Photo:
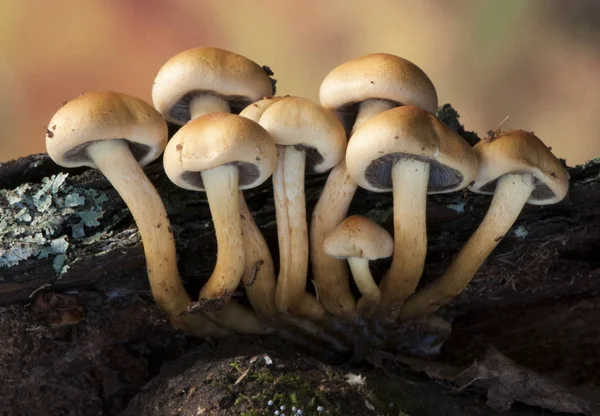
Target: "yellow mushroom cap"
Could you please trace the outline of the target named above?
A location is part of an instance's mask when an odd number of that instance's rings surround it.
[[[140,99],[121,93],[106,91],[84,93],[63,105],[54,115],[47,126],[46,147],[51,158],[58,164],[65,167],[78,167],[83,166],[96,167],[87,152],[87,147],[94,142],[104,140],[125,139],[139,164],[144,166],[158,158],[165,148],[168,137],[167,125],[159,113],[149,104]]]
[[[403,58],[394,55],[382,53],[374,53],[351,60],[335,68],[326,76],[321,85],[320,92],[320,101],[322,105],[331,110],[340,110],[369,99],[377,99],[388,100],[403,105],[412,105],[420,107],[432,112],[437,111],[437,95],[434,85],[427,75],[415,64]]]
[[[505,174],[516,173],[531,173],[535,179],[535,188],[527,202],[534,205],[541,205],[557,203],[566,196],[569,186],[569,179],[567,171],[541,140],[532,133],[521,130],[506,131],[490,140],[482,140],[473,147],[480,161],[479,173],[473,184],[469,186],[469,190],[478,193],[493,194],[496,186],[497,179]]]
[[[288,96],[277,99],[266,99],[253,104],[241,113],[258,119],[259,124],[267,130],[277,145],[300,147],[306,151],[307,165],[311,167],[314,172],[322,173],[334,167],[343,157],[346,145],[346,135],[342,124],[333,113],[308,99]]]
[[[203,47],[186,50],[174,56],[165,63],[158,73],[155,79],[152,92],[153,103],[157,110],[169,121],[176,124],[182,125],[190,120],[190,112],[189,105],[193,98],[202,94],[211,94],[219,96],[229,102],[233,113],[238,113],[249,104],[264,97],[273,95],[273,84],[267,72],[255,62],[238,54],[218,48]]]
[[[394,246],[394,242],[391,236],[385,229],[366,217],[358,215],[354,215],[347,218],[328,234],[323,243],[324,249],[329,256],[337,258],[360,258],[370,260],[375,260],[392,256]]]
[[[387,192],[392,190],[391,174],[393,165],[403,159],[415,159],[430,163],[430,175],[428,189],[429,194],[452,192],[464,188],[476,178],[478,167],[478,161],[475,153],[465,140],[429,112],[413,106],[402,106],[385,111],[373,117],[358,128],[349,141],[346,153],[346,161],[349,174],[361,187],[376,192]]]
[[[239,186],[241,190],[253,188],[263,183],[273,172],[276,166],[277,156],[276,146],[266,130],[251,120],[237,115],[226,113],[210,113],[192,120],[181,128],[173,137],[165,149],[164,162],[165,171],[172,182],[184,189],[204,191],[204,187],[201,175],[202,171],[225,165],[233,165],[239,168]]]

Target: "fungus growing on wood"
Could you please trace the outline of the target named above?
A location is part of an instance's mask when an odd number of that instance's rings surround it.
[[[414,292],[423,271],[427,247],[426,224],[426,194],[448,193],[465,188],[477,175],[478,164],[477,157],[468,143],[429,112],[413,106],[402,106],[384,112],[373,117],[358,128],[350,139],[346,154],[347,171],[359,186],[374,192],[393,192],[394,226],[394,254],[391,266],[380,284],[382,296],[377,313],[384,319],[395,319],[400,311],[401,303]]]
[[[489,140],[482,140],[473,148],[480,161],[479,175],[469,188],[473,192],[494,195],[490,206],[482,222],[441,277],[407,300],[401,312],[401,319],[409,319],[433,312],[461,293],[472,279],[485,260],[510,229],[526,203],[537,205],[553,204],[562,200],[568,192],[568,174],[560,162],[544,144],[541,140],[532,133],[520,130],[505,132]]]
[[[147,103],[134,97],[114,92],[88,92],[64,104],[52,118],[49,124],[53,134],[46,136],[46,147],[50,156],[57,164],[69,168],[87,166],[101,171],[123,199],[133,215],[141,236],[146,259],[148,277],[154,298],[174,326],[194,336],[224,336],[230,333],[202,314],[185,314],[190,299],[181,282],[177,268],[175,244],[167,214],[160,196],[141,168],[159,157],[167,144],[167,125],[158,112]]]
[[[420,68],[408,60],[390,54],[376,53],[357,58],[341,65],[330,72],[321,84],[320,93],[320,101],[323,106],[335,112],[341,120],[349,134],[371,117],[383,111],[402,105],[414,105],[434,113],[437,108],[437,94],[432,82]],[[354,316],[356,304],[350,290],[348,275],[345,262],[328,256],[323,250],[323,242],[327,235],[347,216],[347,212],[357,188],[355,181],[348,175],[345,158],[331,170],[319,200],[313,212],[310,232],[311,254],[313,277],[324,306],[330,313],[342,317],[349,318]]]

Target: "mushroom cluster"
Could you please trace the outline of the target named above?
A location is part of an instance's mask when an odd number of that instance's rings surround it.
[[[271,70],[230,51],[206,47],[187,50],[171,58],[158,72],[152,90],[153,106],[135,97],[115,92],[88,92],[64,104],[50,120],[46,142],[48,154],[58,164],[67,168],[82,166],[98,169],[117,191],[130,210],[142,238],[149,282],[155,301],[175,327],[195,337],[222,337],[237,333],[259,334],[276,333],[288,337],[321,341],[340,351],[347,351],[360,333],[397,327],[404,321],[426,318],[460,294],[514,222],[526,203],[539,205],[560,202],[568,192],[568,174],[560,162],[535,134],[519,130],[501,132],[472,146],[435,116],[438,104],[436,89],[426,74],[413,63],[393,55],[378,53],[357,58],[333,69],[321,83],[319,104],[302,97],[276,96]],[[163,155],[163,167],[169,179],[181,188],[206,194],[217,240],[217,257],[213,272],[197,294],[189,294],[179,277],[174,237],[162,199],[141,168]],[[494,195],[484,220],[441,276],[417,292],[425,264],[427,249],[426,203],[428,195],[466,190]],[[272,178],[278,238],[278,267],[245,201],[243,191],[264,183]],[[393,234],[361,214],[348,217],[349,206],[359,186],[373,192],[393,192]],[[328,173],[328,178],[311,217],[307,216],[304,175]],[[390,267],[381,275],[373,274],[368,261],[392,257]],[[242,286],[250,308],[231,298]],[[167,122],[179,125],[179,130],[168,140]],[[354,295],[352,280],[361,297]]]

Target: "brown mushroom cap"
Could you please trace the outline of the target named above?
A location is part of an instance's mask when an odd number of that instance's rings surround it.
[[[392,256],[394,245],[394,241],[390,234],[383,228],[371,220],[363,216],[355,215],[347,218],[334,229],[324,240],[324,249],[327,254],[336,258],[360,258],[370,260],[375,260]]]
[[[451,192],[465,187],[476,178],[478,167],[477,156],[465,140],[445,125],[431,113],[413,106],[402,106],[385,111],[373,117],[356,130],[349,142],[346,153],[346,160],[348,172],[361,187],[376,192],[385,192],[392,191],[391,173],[393,165],[402,159],[417,159],[430,164],[430,175],[428,187],[428,194]]]
[[[133,155],[141,166],[145,166],[159,157],[167,144],[167,125],[159,113],[149,104],[137,98],[118,92],[102,91],[85,93],[68,102],[55,113],[49,123],[46,139],[46,148],[51,158],[58,164],[65,167],[76,167],[85,166],[96,168],[87,151],[88,146],[96,141],[122,139],[127,141]]]
[[[373,53],[347,62],[335,68],[326,76],[321,85],[320,92],[320,101],[322,105],[331,110],[354,113],[356,105],[368,99],[376,99],[387,100],[402,105],[412,105],[423,108],[431,112],[436,112],[438,103],[436,90],[431,80],[418,66],[403,58],[394,55],[382,53]]]
[[[567,171],[541,140],[532,133],[521,130],[506,131],[490,140],[482,140],[473,147],[480,160],[480,166],[479,173],[475,181],[468,189],[474,192],[485,194],[494,194],[498,178],[506,174],[515,173],[531,173],[535,179],[534,185],[535,189],[527,202],[534,205],[554,204],[562,200],[567,195],[569,184],[569,179]]]
[[[321,106],[307,99],[298,97],[282,97],[268,106],[259,117],[259,122],[269,133],[278,146],[292,146],[296,148],[305,150],[307,158],[307,165],[311,167],[314,172],[319,173],[325,172],[337,164],[343,156],[346,145],[346,136],[343,126],[333,113]],[[262,107],[261,102],[257,102],[258,108]],[[260,101],[274,101],[268,99]]]
[[[269,76],[261,66],[245,57],[222,49],[207,47],[186,50],[176,55],[164,64],[156,76],[153,87],[152,94],[154,106],[168,121],[181,125],[187,123],[190,119],[190,112],[189,105],[193,98],[202,94],[210,94],[219,96],[229,102],[233,113],[238,113],[245,107],[251,103],[274,93],[273,84]]]
[[[267,131],[251,120],[237,115],[226,113],[210,113],[194,119],[180,129],[172,138],[168,145],[164,160],[165,171],[172,182],[180,187],[191,190],[205,191],[200,172],[224,165],[236,165],[239,170],[239,188],[243,190],[255,187],[267,180],[275,168],[277,159],[276,147]]]

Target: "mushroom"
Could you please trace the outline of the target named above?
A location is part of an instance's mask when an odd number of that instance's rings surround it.
[[[249,104],[274,93],[274,82],[266,71],[256,63],[238,54],[217,48],[204,47],[186,50],[174,56],[163,65],[155,79],[152,91],[153,105],[167,120],[178,125],[183,125],[191,119],[210,112],[238,113]]]
[[[101,171],[123,199],[130,210],[140,232],[146,259],[147,272],[154,299],[174,326],[194,336],[224,336],[231,333],[210,320],[203,314],[187,314],[186,309],[190,301],[180,279],[177,266],[175,244],[167,214],[160,196],[141,168],[159,157],[167,144],[167,126],[160,114],[146,102],[124,94],[113,92],[88,92],[64,104],[51,119],[48,129],[51,134],[46,135],[46,147],[50,156],[57,164],[69,168],[87,166]]]
[[[393,254],[394,242],[390,234],[380,226],[366,217],[358,215],[354,215],[347,218],[330,233],[324,241],[324,250],[329,256],[347,260],[356,284],[362,295],[357,304],[357,310],[365,317],[370,316],[380,301],[381,293],[371,274],[368,261],[389,257]]]
[[[167,176],[177,185],[186,189],[206,192],[215,230],[218,248],[216,265],[211,276],[200,292],[200,302],[209,316],[225,326],[244,332],[263,332],[264,328],[256,316],[235,302],[226,303],[239,284],[244,270],[245,258],[240,215],[238,191],[255,187],[263,183],[273,172],[276,162],[276,147],[269,135],[261,126],[243,117],[227,113],[211,113],[196,118],[184,125],[172,138],[165,150],[164,165]]]
[[[308,268],[309,247],[304,188],[304,176],[306,167],[317,173],[326,172],[342,159],[346,143],[343,126],[333,113],[307,99],[296,97],[283,97],[276,99],[268,99],[257,102],[241,113],[242,116],[251,117],[268,131],[278,147],[278,158],[276,170],[273,174],[273,181],[280,259],[280,267],[276,291],[275,303],[279,311],[285,313],[292,312],[311,319],[320,319],[325,311],[312,296],[306,296],[306,287]]]
[[[423,71],[410,61],[390,54],[377,53],[364,56],[345,63],[332,70],[323,81],[320,90],[320,101],[323,106],[335,112],[345,125],[347,133],[353,131],[369,118],[383,111],[402,105],[414,105],[435,113],[437,106],[437,94],[431,81]],[[310,231],[311,255],[313,278],[318,289],[320,300],[328,312],[341,317],[352,317],[355,313],[355,303],[350,289],[348,275],[345,262],[328,256],[323,250],[323,242],[327,235],[346,217],[349,206],[358,186],[348,173],[345,160],[343,158],[331,171],[319,200],[313,212]]]
[[[479,173],[475,181],[468,187],[473,192],[494,195],[490,206],[482,222],[441,277],[407,300],[401,312],[401,319],[408,319],[431,313],[447,303],[461,292],[472,279],[485,260],[513,225],[525,204],[544,205],[557,203],[565,197],[568,191],[568,173],[559,161],[544,144],[541,140],[532,133],[520,130],[505,132],[489,140],[483,140],[473,147],[480,160]]]
[[[393,192],[394,226],[394,253],[391,266],[380,284],[382,298],[377,310],[379,317],[392,320],[397,318],[402,302],[414,292],[422,273],[427,249],[426,230],[426,194],[446,193],[463,189],[476,177],[478,166],[477,157],[466,141],[429,112],[413,106],[402,106],[383,112],[367,121],[356,130],[349,142],[346,154],[347,169],[352,178],[363,188],[376,192]]]
[[[245,259],[245,264],[242,279],[249,301],[258,317],[272,321],[276,321],[280,315],[275,305],[275,291],[276,285],[273,261],[268,247],[261,232],[253,218],[243,195],[242,191],[239,191],[239,204]]]

